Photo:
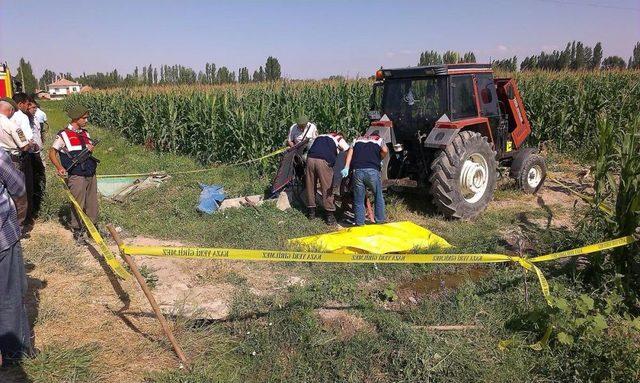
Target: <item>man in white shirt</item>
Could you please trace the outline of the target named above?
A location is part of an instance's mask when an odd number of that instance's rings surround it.
[[[37,152],[41,149],[34,140],[34,135],[30,119],[28,113],[28,109],[33,101],[32,97],[24,93],[17,93],[12,97],[18,108],[11,118],[12,122],[19,126],[30,145],[28,152],[31,153],[35,151]],[[28,154],[23,156],[21,163],[20,169],[24,174],[27,193],[28,205],[26,223],[28,225],[30,224],[34,215],[33,206],[34,181],[31,161],[32,156]]]
[[[17,104],[10,98],[2,98],[0,101],[0,150],[3,150],[9,154],[15,168],[19,171],[21,176],[25,177],[21,169],[23,159],[30,147],[29,141],[26,138],[20,127],[13,123],[10,119],[17,108]],[[18,200],[14,200],[17,212],[18,222],[21,227],[24,227],[26,219],[28,204],[28,199],[25,197]]]
[[[49,127],[48,126],[48,121],[46,113],[41,109],[39,104],[38,102],[34,100],[35,104],[37,108],[34,117],[36,121],[40,126],[41,134],[42,136],[46,130],[45,126]]]
[[[312,140],[316,138],[318,134],[317,128],[315,124],[309,122],[309,120],[306,116],[302,115],[298,119],[297,123],[293,124],[290,128],[288,136],[287,143],[289,147],[293,147],[297,145],[301,142],[306,139]]]
[[[35,147],[29,152],[33,181],[33,206],[32,211],[34,218],[38,215],[44,195],[46,183],[45,165],[41,155],[41,148],[43,147],[42,128],[43,124],[37,121],[36,114],[39,109],[36,102],[34,101],[30,103],[27,115],[30,119],[33,132],[33,139],[37,147]]]
[[[33,132],[29,118],[27,114],[32,98],[24,93],[16,93],[13,97],[14,102],[16,103],[18,108],[15,112],[10,120],[20,127],[27,140],[32,141],[33,139]]]

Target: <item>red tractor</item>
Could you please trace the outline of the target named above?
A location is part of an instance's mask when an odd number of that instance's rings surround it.
[[[522,190],[534,194],[543,184],[546,174],[546,162],[534,148],[525,148],[524,144],[531,130],[515,80],[508,78],[495,78],[490,64],[448,64],[394,69],[382,69],[377,72],[371,100],[369,133],[377,129],[389,145],[390,155],[385,159],[382,170],[386,185],[427,187],[435,207],[445,216],[465,219],[474,217],[484,210],[493,197],[498,176],[498,166],[509,167],[511,175]]]

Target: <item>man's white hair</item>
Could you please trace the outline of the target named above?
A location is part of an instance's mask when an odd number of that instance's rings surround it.
[[[9,111],[14,111],[14,109],[13,105],[8,102],[4,101],[0,101],[0,111],[11,110]]]

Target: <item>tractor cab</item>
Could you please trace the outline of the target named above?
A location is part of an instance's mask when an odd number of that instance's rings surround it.
[[[395,143],[406,145],[414,142],[419,134],[430,136],[424,143],[425,147],[438,148],[447,144],[446,139],[452,134],[451,130],[477,130],[486,136],[501,156],[519,147],[530,133],[530,128],[514,79],[495,79],[490,64],[446,64],[439,65],[394,69],[381,69],[377,71],[370,104],[370,120],[374,121],[384,114],[393,122],[393,136]],[[498,131],[502,122],[507,134]]]
[[[515,80],[507,78],[494,78],[491,64],[450,64],[378,70],[370,102],[370,131],[377,130],[390,146],[391,152],[383,167],[383,180],[412,180],[417,186],[421,184],[430,187],[436,204],[445,215],[465,218],[472,217],[484,208],[493,195],[498,165],[512,166],[512,172],[519,176],[524,158],[534,153],[530,150],[520,151],[531,130]],[[544,178],[544,165],[536,158],[537,166],[526,191],[537,191]]]

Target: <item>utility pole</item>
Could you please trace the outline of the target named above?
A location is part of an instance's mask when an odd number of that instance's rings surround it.
[[[25,92],[25,88],[24,75],[24,70],[22,66],[22,62],[20,62],[20,67],[19,67],[21,78],[21,91],[24,92]]]

